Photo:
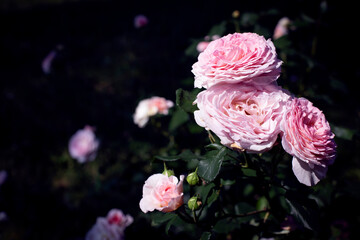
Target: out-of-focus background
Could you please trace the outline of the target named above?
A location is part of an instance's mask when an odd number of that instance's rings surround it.
[[[319,234],[308,234],[303,238],[342,239],[354,238],[360,219],[359,205],[360,195],[359,129],[360,97],[358,90],[359,70],[358,63],[357,18],[350,9],[357,8],[342,1],[214,1],[164,1],[68,0],[0,0],[0,170],[6,171],[8,177],[0,187],[0,212],[7,214],[0,222],[0,239],[83,239],[99,215],[104,217],[111,208],[118,208],[133,216],[136,221],[126,229],[127,239],[136,239],[149,235],[163,239],[192,239],[190,235],[182,232],[169,237],[161,227],[153,227],[148,216],[142,213],[138,206],[141,197],[143,184],[149,175],[162,171],[162,165],[153,159],[172,143],[181,149],[201,148],[206,139],[206,133],[189,122],[177,127],[171,139],[163,132],[172,116],[163,116],[142,129],[133,123],[132,116],[139,101],[152,96],[162,96],[175,102],[175,91],[180,87],[191,90],[193,86],[192,64],[196,61],[196,44],[207,35],[220,32],[227,34],[236,30],[257,32],[270,39],[278,20],[285,16],[293,21],[288,36],[274,41],[284,65],[280,84],[295,94],[309,99],[324,112],[336,135],[339,156],[329,170],[327,179],[320,184],[328,202],[322,202],[321,227]],[[71,158],[68,151],[68,142],[71,136],[86,125],[94,126],[101,144],[95,161],[82,164]],[[134,28],[134,16],[144,14],[150,20],[145,27]],[[42,70],[42,62],[53,50],[55,54],[49,72]],[[241,13],[234,21],[232,14],[236,9]]]

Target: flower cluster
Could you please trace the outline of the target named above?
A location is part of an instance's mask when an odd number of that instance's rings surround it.
[[[124,215],[122,211],[118,209],[113,209],[109,211],[106,217],[98,217],[93,227],[89,231],[86,235],[86,240],[96,240],[101,239],[116,240],[120,240],[124,239],[124,234],[125,228],[129,226],[133,221],[133,217],[129,215]]]
[[[203,52],[199,54],[198,60],[193,66],[192,72],[195,76],[195,88],[207,88],[199,93],[195,101],[198,108],[194,113],[195,119],[198,125],[215,133],[220,139],[222,144],[234,149],[251,153],[262,153],[271,149],[280,135],[282,139],[282,145],[286,152],[293,156],[293,170],[296,177],[301,183],[311,186],[315,184],[321,179],[325,177],[328,165],[333,163],[336,154],[334,136],[323,113],[308,100],[304,98],[296,98],[276,84],[276,81],[280,75],[282,61],[278,59],[275,48],[272,42],[254,33],[234,33],[211,42]]]

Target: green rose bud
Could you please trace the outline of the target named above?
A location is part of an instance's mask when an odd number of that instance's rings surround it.
[[[202,204],[201,201],[199,201],[197,196],[193,196],[195,197],[191,197],[188,201],[188,207],[193,211],[197,210],[201,205]]]
[[[198,184],[200,179],[199,180],[199,176],[197,174],[197,167],[195,171],[196,172],[193,172],[188,175],[186,179],[189,185],[193,186],[194,185]]]
[[[190,173],[187,177],[186,179],[189,184],[190,185],[192,186],[198,184],[199,182],[199,178],[196,172],[192,172],[194,173]]]
[[[164,164],[164,171],[161,173],[164,175],[169,176],[167,177],[174,176],[175,175],[173,170],[168,170],[165,163]]]

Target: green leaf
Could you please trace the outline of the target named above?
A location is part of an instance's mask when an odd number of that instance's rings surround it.
[[[356,131],[348,128],[336,126],[332,125],[331,128],[334,133],[336,137],[341,138],[347,140],[352,140],[353,137]]]
[[[158,226],[156,225],[160,225],[168,221],[169,221],[177,216],[176,214],[172,213],[171,213],[156,212],[151,214],[152,224],[153,225]]]
[[[207,181],[212,181],[215,179],[219,172],[226,153],[226,147],[222,147],[219,151],[216,150],[208,152],[205,159],[199,161],[198,170],[198,175],[202,178]]]
[[[244,175],[244,176],[249,177],[255,177],[257,176],[256,171],[256,170],[248,168],[243,168],[241,169]]]
[[[186,112],[191,113],[198,109],[196,105],[194,105],[194,101],[195,101],[197,94],[201,91],[198,89],[194,89],[194,90],[190,92],[182,89],[181,88],[177,90],[176,91],[176,103],[180,108]]]
[[[222,219],[217,222],[214,227],[213,230],[218,233],[225,233],[223,234],[229,233],[235,230],[236,229],[240,228],[241,225],[238,222],[228,218],[226,219]]]
[[[290,207],[290,214],[292,214],[304,227],[314,231],[317,227],[319,218],[317,210],[317,206],[314,200],[308,199],[303,199],[303,198],[299,196],[295,196],[294,194],[287,194],[286,199],[285,199],[288,204]]]
[[[200,240],[210,240],[211,234],[211,232],[203,232],[200,238]]]
[[[199,194],[200,198],[203,203],[205,203],[208,196],[210,192],[215,186],[215,184],[214,183],[210,183],[206,185],[204,185],[197,187],[196,193]]]
[[[169,124],[169,131],[172,132],[178,128],[180,126],[185,123],[189,120],[189,116],[188,115],[185,111],[180,108],[178,108],[173,114]]]

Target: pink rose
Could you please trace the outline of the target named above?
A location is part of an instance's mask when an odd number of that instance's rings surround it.
[[[109,224],[113,224],[125,229],[128,226],[133,222],[133,220],[132,216],[128,215],[124,215],[122,211],[118,209],[111,209],[106,217]]]
[[[124,215],[122,211],[117,209],[111,209],[106,218],[104,217],[98,217],[96,223],[89,231],[86,235],[86,240],[96,240],[101,239],[116,240],[120,240],[124,239],[124,234],[125,228],[133,222],[133,218],[129,215]]]
[[[276,26],[274,31],[273,38],[274,40],[279,38],[283,36],[288,34],[289,25],[291,22],[288,17],[284,17],[280,19]]]
[[[198,43],[196,47],[197,51],[199,52],[203,52],[209,44],[211,42],[204,41],[202,41]]]
[[[254,33],[234,33],[212,41],[203,52],[199,54],[197,62],[192,67],[192,71],[195,76],[195,82],[194,84],[196,88],[208,88],[215,84],[222,83],[245,83],[268,84],[277,80],[280,74],[282,61],[277,58],[276,50],[271,40],[265,40],[265,38]]]
[[[180,181],[174,176],[167,177],[167,175],[159,174],[154,174],[147,179],[143,187],[143,196],[140,202],[140,208],[145,214],[149,211],[154,211],[155,209],[164,212],[170,212],[175,210],[180,207],[183,203],[183,187],[184,175],[180,175]]]
[[[136,124],[140,127],[144,127],[147,123],[149,119],[149,117],[159,114],[167,115],[170,108],[174,106],[173,102],[164,98],[155,96],[151,98],[140,101],[137,107],[133,116],[134,122]]]
[[[143,15],[140,14],[140,15],[135,16],[134,20],[134,24],[135,28],[140,28],[146,26],[148,23],[149,22],[147,17]]]
[[[246,150],[251,153],[262,153],[272,148],[280,132],[280,124],[283,114],[286,109],[285,106],[290,97],[285,91],[276,85],[257,85],[235,84],[217,84],[199,93],[195,102],[200,110],[194,112],[195,121],[198,125],[214,132],[220,139],[223,145],[240,150]]]
[[[321,179],[325,177],[327,171],[328,165],[333,163],[336,155],[336,145],[333,139],[334,135],[331,131],[329,124],[325,118],[324,114],[309,101],[304,98],[295,98],[290,102],[288,104],[288,110],[285,112],[281,126],[281,130],[283,131],[282,141],[282,145],[286,152],[287,152],[293,156],[292,164],[294,173],[298,180],[302,183],[309,186],[315,185]]]
[[[70,138],[68,149],[69,147],[69,152],[72,158],[77,159],[79,163],[83,163],[85,162],[94,160],[96,156],[99,144],[99,142],[96,138],[93,128],[89,126],[85,126],[84,129],[79,130]]]

